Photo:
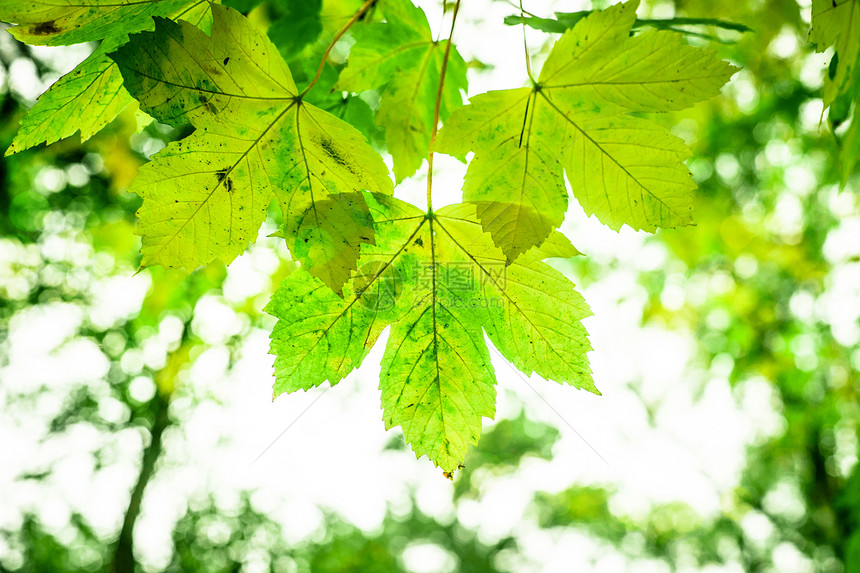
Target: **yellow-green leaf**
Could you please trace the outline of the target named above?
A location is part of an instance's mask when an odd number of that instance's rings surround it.
[[[22,118],[19,130],[5,155],[9,155],[45,143],[49,144],[79,132],[81,141],[86,141],[113,120],[134,100],[123,86],[123,78],[116,64],[108,57],[109,53],[127,41],[125,33],[104,39],[99,47],[77,67],[54,83]],[[175,19],[182,18],[205,30],[211,26],[210,2],[187,1],[171,17]],[[144,29],[153,27],[151,18],[134,21]]]
[[[846,183],[860,155],[860,138],[858,124],[858,110],[860,110],[860,75],[856,72],[860,61],[860,0],[812,0],[812,18],[809,39],[821,53],[832,46],[834,53],[825,75],[822,98],[824,106],[830,109],[830,120],[836,126],[836,108],[844,109],[844,115],[848,116],[852,106],[854,111],[850,124],[840,140],[840,158],[843,185]]]
[[[190,3],[185,0],[10,0],[0,4],[0,20],[19,24],[8,31],[19,40],[29,44],[56,46],[101,40],[111,36],[119,36],[147,28],[153,16],[169,16]],[[193,3],[200,6],[209,2],[203,0]]]
[[[161,121],[175,125],[189,123],[197,129],[192,135],[167,147],[144,166],[132,189],[145,199],[139,213],[139,231],[143,239],[143,266],[158,264],[190,270],[217,259],[229,264],[254,239],[271,201],[276,199],[284,211],[287,241],[295,257],[336,292],[354,268],[360,245],[373,242],[366,206],[358,192],[365,190],[389,194],[393,186],[384,163],[354,127],[301,100],[289,69],[269,39],[236,11],[214,5],[211,37],[187,23],[158,19],[154,31],[132,36],[128,44],[112,55],[122,71],[125,83],[145,111]],[[339,194],[350,194],[350,208],[360,212],[346,214]],[[311,226],[315,227],[315,249],[305,248]]]
[[[117,44],[106,41],[101,47],[69,73],[61,78],[47,90],[21,120],[20,128],[5,155],[9,155],[45,143],[49,144],[79,132],[82,141],[87,140],[109,123],[134,100],[123,87],[121,73],[106,53],[116,48]]]
[[[359,365],[384,329],[402,314],[401,300],[406,274],[404,263],[415,239],[412,234],[423,226],[423,214],[410,205],[392,199],[387,201],[378,197],[369,199],[370,207],[377,230],[375,244],[364,247],[358,269],[353,278],[344,285],[343,296],[339,298],[322,282],[306,272],[296,272],[285,278],[265,309],[278,319],[272,333],[271,353],[276,356],[274,395],[315,387],[327,381],[333,386]]]
[[[534,87],[482,94],[452,115],[439,134],[437,150],[456,156],[475,151],[464,185],[464,200],[477,203],[481,224],[511,261],[544,240],[563,219],[567,204],[562,171],[566,172],[573,192],[586,212],[617,231],[624,224],[647,231],[691,224],[693,182],[683,162],[690,155],[683,142],[658,125],[630,113],[678,110],[715,95],[735,70],[712,51],[686,45],[678,33],[660,30],[630,37],[638,4],[635,0],[589,14],[555,44]]]
[[[683,162],[690,157],[690,153],[684,142],[653,122],[626,115],[604,117],[596,116],[574,121],[569,114],[565,116],[567,131],[564,141],[564,166],[574,194],[587,214],[595,214],[605,224],[617,231],[624,223],[634,228],[653,232],[659,227],[672,227],[692,224],[693,194],[696,186]]]
[[[469,165],[463,188],[464,199],[475,204],[484,229],[491,234],[495,243],[512,260],[535,245],[539,245],[563,220],[569,202],[563,176],[560,138],[554,137],[560,128],[553,123],[558,119],[548,106],[536,106],[536,93],[526,87],[515,90],[493,91],[473,97],[469,107],[451,117],[440,134],[439,149],[456,156],[463,156],[472,149],[480,149]]]
[[[823,51],[832,46],[834,50],[833,60],[825,80],[823,97],[824,107],[829,106],[840,94],[844,93],[852,86],[860,52],[860,0],[812,0],[812,19],[809,38],[818,51]]]
[[[603,110],[661,112],[683,109],[718,94],[722,86],[733,73],[733,68],[712,51],[688,45],[681,33],[665,30],[647,30],[636,36],[629,35],[636,18],[637,1],[629,1],[591,14],[560,38],[553,48],[542,69],[538,81],[543,90],[549,90],[553,98],[598,103]]]
[[[354,33],[356,41],[350,52],[347,67],[343,70],[337,85],[339,89],[356,92],[375,89],[380,91],[382,96],[377,113],[377,123],[384,129],[387,148],[393,157],[395,174],[398,182],[416,172],[428,154],[437,92],[447,41],[434,41],[424,12],[407,0],[380,0],[380,9],[387,21],[360,27]],[[453,45],[450,52],[440,107],[440,117],[444,120],[454,110],[462,105],[462,92],[467,89],[466,64]]]
[[[406,440],[418,457],[424,455],[449,474],[462,463],[469,446],[477,444],[480,437],[483,417],[493,418],[495,411],[495,377],[480,327],[470,321],[466,313],[429,293],[393,326],[383,360],[380,380],[383,414],[386,430],[400,425]]]
[[[591,349],[586,332],[580,321],[592,314],[583,298],[564,275],[542,262],[545,257],[570,257],[580,254],[560,232],[552,232],[542,246],[522,255],[512,265],[494,245],[488,235],[479,233],[475,219],[475,207],[469,204],[460,204],[441,209],[438,213],[446,234],[467,255],[476,276],[483,277],[483,296],[495,304],[485,304],[484,328],[493,343],[505,357],[526,374],[536,373],[545,378],[565,383],[599,394],[593,383],[586,353]]]
[[[345,286],[340,299],[307,273],[297,272],[284,281],[265,310],[279,318],[272,335],[271,353],[275,354],[275,394],[318,386],[327,380],[333,385],[359,366],[386,326],[392,325],[383,359],[380,386],[385,427],[400,426],[417,456],[425,456],[449,473],[462,462],[468,447],[480,438],[482,418],[493,416],[495,408],[495,377],[484,335],[519,369],[596,393],[585,354],[591,349],[581,320],[591,313],[569,280],[541,260],[548,256],[570,256],[578,253],[566,239],[553,232],[544,251],[535,248],[511,263],[481,227],[472,204],[456,204],[429,215],[391,197],[367,196],[377,231],[376,244],[362,249],[358,273]]]

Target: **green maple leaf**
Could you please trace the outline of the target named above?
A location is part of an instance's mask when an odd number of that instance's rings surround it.
[[[842,171],[842,183],[844,187],[860,155],[860,122],[855,115],[854,119],[844,134],[840,142],[840,151],[839,155]],[[857,109],[860,109],[860,94],[859,92],[855,104],[855,114]]]
[[[378,7],[387,21],[360,27],[354,33],[356,42],[351,49],[347,66],[342,72],[337,85],[339,89],[355,92],[377,89],[382,93],[376,121],[385,131],[386,147],[393,157],[395,175],[398,182],[415,173],[428,154],[438,85],[447,41],[434,41],[424,12],[407,0],[381,0]],[[453,45],[450,52],[440,107],[440,117],[444,120],[454,110],[462,105],[461,91],[467,90],[466,64]]]
[[[282,55],[289,61],[300,54],[305,47],[315,41],[323,30],[323,24],[321,16],[322,0],[270,0],[267,11],[271,22],[267,35],[278,47]],[[224,4],[246,14],[259,5],[262,0],[225,0]]]
[[[144,29],[150,25],[152,16],[167,16],[182,10],[190,2],[182,0],[9,0],[0,7],[0,20],[16,23],[9,31],[16,39],[29,44],[54,46],[75,44],[91,41],[98,41],[111,36],[118,36]],[[199,0],[195,5],[209,4],[206,0]]]
[[[495,406],[495,377],[484,335],[519,369],[596,393],[585,354],[591,349],[581,320],[591,313],[571,282],[541,259],[579,254],[561,234],[554,232],[541,248],[530,250],[511,264],[477,222],[474,204],[453,205],[428,216],[411,205],[387,196],[367,196],[376,226],[376,245],[364,245],[356,274],[344,287],[342,299],[303,269],[285,279],[265,309],[279,320],[272,331],[271,353],[276,356],[274,395],[312,388],[328,381],[333,386],[360,365],[386,326],[391,329],[383,359],[380,383],[384,421],[388,429],[399,424],[417,456],[424,455],[448,473],[461,464],[468,446],[478,442],[483,417],[493,417]]]
[[[644,27],[653,27],[666,30],[671,30],[688,35],[726,43],[727,41],[706,33],[689,30],[685,28],[690,26],[699,27],[711,27],[738,32],[750,32],[754,30],[743,24],[712,18],[698,18],[676,17],[667,19],[637,19],[632,26],[634,30]],[[518,25],[522,24],[547,33],[562,33],[573,27],[582,19],[591,13],[591,10],[574,12],[555,12],[555,18],[545,18],[533,16],[510,15],[503,20],[506,25]]]
[[[52,143],[80,132],[81,141],[86,141],[113,120],[134,100],[123,87],[121,73],[107,54],[125,42],[124,37],[106,41],[83,62],[51,86],[22,118],[19,130],[6,152],[7,156],[43,143]]]
[[[278,47],[284,58],[288,60],[300,54],[305,47],[315,41],[322,32],[322,23],[320,15],[322,0],[273,0],[273,7],[279,14],[272,23],[267,34]]]
[[[823,96],[824,107],[829,106],[840,95],[849,90],[854,83],[854,76],[860,55],[860,0],[812,0],[812,19],[809,37],[809,41],[815,45],[818,51],[823,51],[832,46],[835,51],[824,85]]]
[[[217,259],[229,264],[255,237],[273,199],[278,201],[284,213],[286,238],[292,254],[332,289],[338,292],[354,268],[361,243],[374,243],[372,222],[360,190],[391,193],[392,183],[382,159],[352,126],[301,99],[289,69],[270,40],[237,11],[215,4],[211,37],[186,22],[157,19],[154,31],[131,35],[130,42],[111,55],[121,71],[128,91],[137,98],[143,110],[163,122],[173,125],[190,123],[197,130],[188,137],[167,146],[142,168],[131,190],[143,197],[137,230],[142,237],[142,266],[157,264],[191,270]]]
[[[812,19],[809,40],[821,52],[833,46],[834,52],[824,83],[822,98],[825,107],[829,107],[831,120],[835,126],[849,115],[850,109],[854,106],[854,118],[840,141],[840,158],[843,185],[846,183],[860,155],[860,124],[857,120],[857,111],[860,107],[860,74],[857,74],[857,68],[860,63],[860,0],[812,0]]]
[[[630,37],[639,1],[630,1],[584,17],[555,44],[534,87],[490,92],[474,97],[469,105],[454,113],[440,132],[436,150],[458,156],[475,151],[464,182],[464,200],[477,203],[480,222],[511,261],[542,241],[562,222],[568,204],[563,172],[567,174],[574,194],[586,212],[617,231],[624,224],[647,231],[691,224],[693,182],[683,162],[690,154],[684,143],[661,126],[629,113],[679,110],[716,94],[736,69],[708,50],[691,47],[675,32],[652,30]]]
[[[79,132],[82,141],[86,141],[118,116],[135,99],[124,89],[121,72],[107,54],[127,42],[127,31],[137,31],[152,26],[152,20],[148,18],[144,20],[137,19],[124,25],[126,32],[106,38],[96,50],[81,63],[51,86],[22,118],[19,130],[6,152],[7,156],[43,143],[50,144]],[[173,14],[172,19],[185,19],[205,30],[211,25],[210,3],[205,1],[186,2]],[[0,20],[12,19],[12,15],[1,11]],[[100,11],[113,10],[101,4]],[[132,25],[141,25],[140,29],[133,29]],[[65,7],[69,12],[75,8]],[[112,12],[101,17],[108,17]]]

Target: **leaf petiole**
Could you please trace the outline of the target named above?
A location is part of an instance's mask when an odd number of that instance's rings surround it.
[[[376,4],[377,0],[366,0],[356,13],[350,19],[335,35],[326,49],[322,57],[316,73],[314,77],[311,81],[296,98],[301,99],[310,91],[320,78],[325,65],[332,50],[335,45],[346,32],[358,21],[366,14],[366,12]]]
[[[427,186],[426,190],[427,210],[428,214],[432,215],[433,211],[432,206],[432,185],[434,152],[433,148],[438,130],[438,126],[445,79],[450,54],[451,44],[458,14],[461,0],[456,0],[454,6],[451,27],[448,40],[446,44],[440,71],[440,77],[435,102],[433,123],[432,127],[428,157],[428,163]]]

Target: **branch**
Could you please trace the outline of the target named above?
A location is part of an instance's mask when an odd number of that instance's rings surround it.
[[[427,187],[426,193],[427,199],[427,207],[428,213],[432,213],[432,189],[433,163],[434,153],[433,148],[438,130],[438,126],[445,78],[448,64],[453,35],[459,10],[461,0],[456,0],[453,11],[451,28],[443,57],[436,97],[433,122],[430,141],[430,150],[428,154],[428,164]]]
[[[377,0],[367,0],[345,25],[337,32],[325,51],[323,55],[317,71],[314,77],[311,81],[299,95],[299,99],[303,98],[318,81],[321,75],[328,58],[334,46],[350,27],[362,18],[368,10],[376,4]]]

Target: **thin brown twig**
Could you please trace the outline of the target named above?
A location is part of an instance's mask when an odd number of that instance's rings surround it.
[[[426,194],[427,196],[427,207],[428,213],[432,213],[432,189],[433,167],[434,152],[433,148],[438,130],[438,128],[444,84],[453,36],[461,0],[456,0],[453,10],[451,28],[443,57],[436,97],[433,122],[430,141],[430,149],[428,155],[428,163],[427,186]]]
[[[519,9],[525,14],[531,17],[538,17],[537,15],[528,11],[523,10],[522,7],[521,2],[519,5],[515,2],[508,0],[508,3],[513,7]]]
[[[337,32],[325,51],[322,57],[320,64],[314,77],[311,81],[298,96],[299,99],[303,98],[318,81],[321,75],[325,65],[332,50],[335,45],[351,26],[361,19],[366,12],[378,1],[376,0],[367,0],[343,27]]]

